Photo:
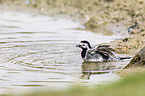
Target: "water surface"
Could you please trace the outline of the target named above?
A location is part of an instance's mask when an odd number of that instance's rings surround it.
[[[93,63],[88,64],[84,63],[80,56],[81,49],[74,47],[82,40],[89,40],[93,46],[102,43],[106,43],[121,37],[115,34],[111,36],[104,35],[100,33],[94,33],[89,31],[83,30],[78,29],[84,29],[82,25],[72,20],[62,19],[58,19],[50,17],[38,15],[31,14],[27,14],[15,12],[1,12],[0,15],[0,94],[5,94],[6,91],[11,90],[18,92],[18,90],[27,90],[37,88],[58,88],[66,88],[75,86],[74,82],[75,83],[80,83],[84,86],[98,86],[103,84],[114,80],[120,78],[119,76],[113,73],[114,70],[118,70],[125,66],[129,60],[123,61],[97,64]],[[103,72],[105,74],[99,74]]]

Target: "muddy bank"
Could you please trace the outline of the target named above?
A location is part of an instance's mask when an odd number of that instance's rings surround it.
[[[125,68],[133,67],[137,66],[141,66],[140,67],[145,65],[145,47],[141,49],[134,57],[130,62]]]
[[[128,37],[121,40],[118,40],[111,42],[111,44],[115,49],[117,53],[124,53],[134,55],[143,47],[145,46],[145,31],[144,33],[136,34],[136,35],[132,37]]]
[[[19,11],[24,10],[22,11],[38,12],[45,15],[60,17],[71,18],[78,20],[83,23],[87,30],[90,30],[94,32],[104,32],[104,34],[112,34],[112,32],[113,28],[110,30],[107,29],[109,28],[112,23],[112,25],[119,24],[115,26],[119,29],[121,35],[128,33],[127,30],[136,20],[139,24],[139,26],[134,30],[133,30],[131,34],[127,35],[127,37],[122,39],[111,42],[112,47],[114,47],[117,53],[124,53],[133,54],[133,55],[138,52],[138,49],[140,49],[144,46],[145,46],[145,18],[145,1],[143,0],[93,0],[0,0],[1,5],[0,8],[2,10],[15,10]],[[113,33],[117,33],[114,29]],[[117,26],[121,26],[122,27],[119,27]]]

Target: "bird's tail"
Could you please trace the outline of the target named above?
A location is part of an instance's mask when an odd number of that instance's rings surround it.
[[[121,60],[133,58],[128,56],[126,57],[119,57],[120,59]]]

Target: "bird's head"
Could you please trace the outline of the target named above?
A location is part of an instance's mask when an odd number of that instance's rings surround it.
[[[79,47],[83,49],[91,49],[91,46],[89,42],[85,40],[81,41],[78,45],[75,46],[78,47]]]

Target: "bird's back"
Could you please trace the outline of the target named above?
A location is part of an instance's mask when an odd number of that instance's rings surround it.
[[[87,55],[86,60],[91,61],[107,61],[116,59],[115,52],[115,50],[108,45],[106,45],[102,44],[104,45],[100,45],[96,48],[92,48],[94,49],[89,50]]]

